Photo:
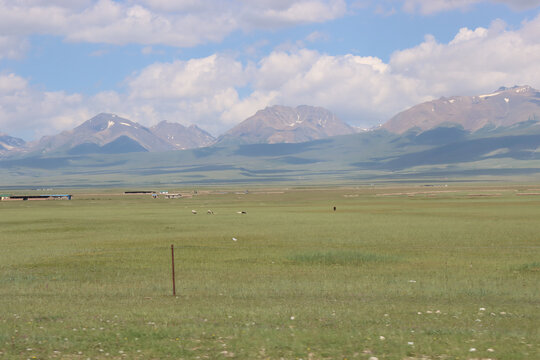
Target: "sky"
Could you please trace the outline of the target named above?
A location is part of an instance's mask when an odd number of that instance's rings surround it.
[[[349,124],[363,128],[370,128],[385,122],[397,113],[416,104],[445,96],[486,94],[502,86],[529,85],[540,90],[540,0],[170,0],[0,0],[0,132],[29,141],[71,129],[101,112],[114,113],[149,127],[164,120],[188,125],[195,124],[216,137],[265,107],[275,105],[308,105],[324,107]]]

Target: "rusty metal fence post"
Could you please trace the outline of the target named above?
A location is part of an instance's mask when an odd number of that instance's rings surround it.
[[[176,296],[175,281],[175,270],[174,253],[174,245],[171,245],[171,249],[172,265],[172,280],[173,292],[173,296]]]

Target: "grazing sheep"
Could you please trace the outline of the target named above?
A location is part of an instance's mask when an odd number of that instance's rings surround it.
[[[237,214],[247,214],[247,212],[245,211],[238,211]]]
[[[192,214],[197,214],[197,211],[195,210],[191,210]]]
[[[207,210],[207,214],[214,215],[214,212],[211,210]]]

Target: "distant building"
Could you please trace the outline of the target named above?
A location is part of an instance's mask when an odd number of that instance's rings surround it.
[[[24,200],[22,201],[31,200],[41,200],[60,199],[71,200],[73,195],[69,194],[53,194],[51,195],[15,195],[9,196],[9,200]]]
[[[168,194],[164,194],[164,195],[166,199],[170,199],[181,198],[182,196],[181,194],[177,193],[166,193]]]

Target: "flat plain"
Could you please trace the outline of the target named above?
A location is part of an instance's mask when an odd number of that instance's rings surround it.
[[[539,359],[540,264],[540,185],[523,185],[379,186],[316,188],[199,189],[195,196],[169,200],[145,195],[123,195],[121,190],[76,190],[72,201],[0,201],[0,359],[221,359]],[[171,243],[175,246],[176,296],[172,296],[171,273]]]

